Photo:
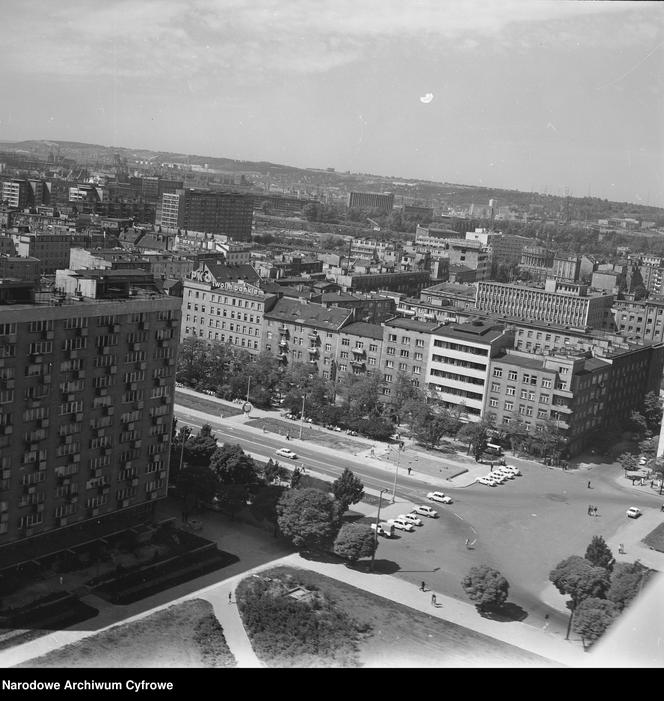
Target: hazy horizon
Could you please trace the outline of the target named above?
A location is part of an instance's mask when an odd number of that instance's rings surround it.
[[[6,36],[0,52],[3,68],[0,86],[7,98],[0,107],[0,140],[59,140],[314,168],[563,195],[664,206],[664,10],[659,3],[625,2],[458,2],[454,0],[401,3],[388,0],[323,0],[315,5],[301,0],[195,0],[186,4],[175,0],[109,0],[102,6],[71,0],[52,4],[37,0],[10,1],[3,5]]]

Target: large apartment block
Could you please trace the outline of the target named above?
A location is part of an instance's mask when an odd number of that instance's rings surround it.
[[[179,337],[180,300],[159,295],[155,288],[143,289],[118,281],[118,288],[99,287],[93,297],[82,293],[89,288],[82,284],[76,296],[60,294],[42,303],[0,305],[0,548],[77,524],[79,537],[85,537],[79,525],[124,511],[126,524],[150,514],[156,500],[166,497],[176,360]],[[30,546],[21,544],[22,552],[29,552]]]
[[[348,209],[371,210],[378,210],[388,215],[392,210],[394,205],[394,193],[388,193],[382,194],[376,193],[354,192],[350,192],[348,199]]]
[[[620,334],[624,335],[628,340],[635,342],[664,342],[664,296],[654,295],[651,297],[640,301],[628,300],[615,300],[613,307],[616,328]]]
[[[383,327],[379,324],[360,322],[352,322],[339,330],[338,356],[336,363],[336,373],[330,371],[329,367],[323,366],[323,377],[327,379],[334,379],[338,382],[345,374],[364,375],[371,376],[380,374],[383,346]]]
[[[254,195],[227,191],[215,191],[192,189],[182,189],[175,192],[163,194],[157,223],[166,229],[182,229],[215,234],[223,234],[237,241],[250,240],[253,220]]]
[[[392,385],[396,382],[399,375],[404,374],[408,376],[412,385],[419,388],[424,389],[426,383],[429,355],[431,344],[431,335],[440,325],[436,323],[415,321],[410,319],[394,318],[383,323],[383,351],[382,368],[383,394],[389,397],[392,393]]]
[[[491,359],[505,348],[513,345],[513,335],[501,325],[479,321],[437,327],[430,335],[429,364],[426,378],[428,387],[436,392],[437,397],[446,409],[460,411],[463,419],[478,422],[483,416]]]
[[[539,321],[576,328],[584,328],[588,326],[600,329],[612,329],[614,322],[611,308],[614,298],[612,294],[589,294],[587,286],[548,279],[543,289],[520,284],[512,284],[493,282],[479,282],[477,287],[476,306],[478,310],[498,316],[502,316]]]

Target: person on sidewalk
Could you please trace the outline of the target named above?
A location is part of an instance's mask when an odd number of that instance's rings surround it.
[[[412,467],[408,466],[407,471],[408,471],[408,475],[410,475],[412,471]]]
[[[431,602],[434,607],[437,606],[436,596],[437,595],[433,594],[431,596]]]
[[[231,604],[232,604],[232,591],[229,591],[228,598],[228,603]]]
[[[588,489],[592,488],[591,487],[591,481],[588,481],[587,486]]]
[[[420,590],[422,591],[426,591],[426,586],[424,581],[421,582]]]

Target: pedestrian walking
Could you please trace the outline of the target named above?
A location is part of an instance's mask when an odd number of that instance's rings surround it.
[[[591,481],[588,481],[587,486],[588,489],[592,488],[591,487]]]
[[[587,515],[589,515],[589,517],[592,513],[592,509],[594,508],[590,505],[588,505],[587,511]]]
[[[61,575],[59,578],[59,583],[62,587],[64,580],[62,576]]]
[[[408,471],[408,475],[410,475],[412,470],[412,467],[409,466],[407,469]]]
[[[598,509],[598,507],[594,506],[593,509],[593,514],[595,517],[599,516]]]
[[[228,598],[228,603],[231,604],[232,602],[232,592],[229,591]]]
[[[426,586],[424,581],[422,581],[421,584],[420,589],[421,591],[425,591],[426,590]]]
[[[624,547],[625,546],[621,543],[619,544],[619,548],[618,550],[619,554],[625,554]]]
[[[469,544],[469,540],[468,537],[465,541],[465,545],[468,550]]]
[[[544,619],[544,621],[543,630],[547,630],[549,626],[550,623],[549,618],[549,614],[545,614]]]
[[[492,461],[490,464],[490,472],[494,471],[493,470],[494,465]]]
[[[431,598],[431,602],[433,606],[435,606],[437,605],[436,596],[435,594],[432,594]]]

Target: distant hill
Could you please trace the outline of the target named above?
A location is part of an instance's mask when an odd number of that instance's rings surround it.
[[[20,153],[33,160],[54,161],[70,159],[89,168],[111,168],[117,165],[117,159],[126,160],[129,169],[136,160],[154,162],[156,169],[163,163],[173,162],[201,166],[231,174],[244,174],[249,177],[283,178],[316,186],[340,186],[347,190],[388,191],[422,201],[438,200],[452,206],[487,205],[490,198],[497,199],[499,206],[515,206],[526,210],[533,205],[544,205],[550,217],[552,212],[563,212],[569,204],[570,218],[589,221],[609,217],[632,217],[643,220],[664,221],[664,208],[624,202],[614,202],[594,197],[566,197],[537,193],[415,179],[391,177],[362,173],[339,172],[313,168],[306,169],[263,161],[257,162],[225,158],[67,141],[28,140],[18,142],[0,141],[0,151]]]

